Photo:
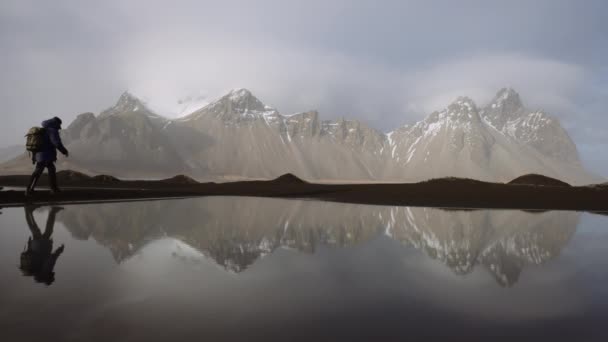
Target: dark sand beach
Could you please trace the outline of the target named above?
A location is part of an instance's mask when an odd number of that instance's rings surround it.
[[[52,195],[44,187],[46,179],[42,178],[40,183],[41,187],[34,195],[26,197],[23,191],[11,189],[0,191],[0,206],[8,207],[21,206],[28,204],[56,204],[83,203],[211,196],[244,196],[313,199],[350,203],[385,205],[416,206],[451,208],[491,208],[547,210],[608,211],[608,186],[604,185],[573,186],[544,176],[530,175],[520,177],[513,183],[493,183],[461,178],[444,178],[415,183],[385,184],[321,184],[306,182],[290,174],[266,181],[247,181],[220,183],[199,183],[186,176],[178,176],[164,180],[145,181],[131,180],[120,180],[110,176],[97,176],[93,177],[70,171],[59,172],[59,181],[64,190],[60,193]],[[0,176],[0,186],[9,187],[20,187],[27,183],[28,175]]]

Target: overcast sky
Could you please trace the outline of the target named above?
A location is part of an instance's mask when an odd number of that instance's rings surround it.
[[[517,0],[503,1],[367,1],[347,0],[165,1],[1,0],[0,5],[0,114],[2,118],[0,146],[22,142],[24,131],[49,116],[58,115],[68,122],[81,112],[98,112],[112,105],[125,89],[161,108],[167,108],[181,97],[201,94],[212,100],[233,88],[248,88],[265,103],[284,113],[318,109],[324,118],[357,118],[384,132],[417,120],[434,110],[444,107],[459,95],[466,95],[483,105],[501,87],[510,86],[518,91],[526,105],[533,109],[543,109],[558,117],[574,139],[587,167],[608,177],[608,20],[608,1]]]

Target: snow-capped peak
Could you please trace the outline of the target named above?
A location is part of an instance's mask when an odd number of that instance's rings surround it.
[[[132,94],[127,90],[123,92],[119,98],[118,103],[122,103],[132,101],[136,101],[138,100],[137,97]]]
[[[506,124],[510,121],[516,120],[526,114],[523,104],[518,93],[511,88],[502,88],[497,93],[491,102],[481,111],[481,115],[487,123],[499,130],[503,130]]]
[[[237,101],[242,98],[251,97],[253,96],[251,92],[247,89],[243,88],[238,88],[230,91],[227,95],[233,101]]]
[[[503,109],[512,112],[516,111],[523,108],[523,104],[518,93],[511,88],[501,88],[497,93],[493,99],[488,106],[492,109]]]
[[[464,96],[460,96],[449,106],[454,108],[458,107],[464,110],[469,111],[477,111],[477,107],[475,103],[471,98]]]
[[[240,88],[232,90],[217,101],[209,105],[210,107],[216,105],[227,105],[229,104],[231,108],[235,109],[240,112],[253,111],[257,111],[259,112],[266,111],[270,108],[265,105],[258,99],[248,90],[244,88]]]
[[[477,107],[474,101],[470,97],[460,96],[446,108],[438,112],[433,113],[428,118],[432,121],[445,120],[467,121],[474,120],[479,120],[479,116]]]
[[[128,91],[124,91],[119,98],[115,106],[113,107],[131,108],[135,110],[139,108],[136,107],[140,107],[145,105],[141,100],[132,94]]]
[[[146,103],[135,96],[128,91],[122,93],[117,102],[114,106],[105,110],[100,113],[100,117],[103,117],[125,113],[136,112],[141,112],[150,115],[156,116],[146,105]]]
[[[241,88],[232,90],[220,98],[179,121],[186,121],[195,120],[202,117],[211,116],[220,118],[227,123],[235,123],[243,121],[250,121],[260,119],[265,120],[268,124],[280,122],[280,115],[277,110],[264,104],[258,99],[248,90],[244,88]]]
[[[510,98],[519,97],[519,95],[513,88],[509,87],[504,87],[499,90],[496,95],[496,98],[500,98],[504,100]]]

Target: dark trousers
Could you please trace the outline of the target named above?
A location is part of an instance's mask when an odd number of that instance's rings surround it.
[[[33,191],[37,183],[45,168],[48,170],[49,184],[51,190],[57,190],[56,169],[54,162],[50,161],[48,162],[37,162],[33,173],[31,177],[30,182],[28,185],[28,190]]]
[[[41,239],[50,240],[54,230],[54,226],[57,212],[62,208],[52,207],[48,214],[45,228],[44,233],[42,233],[34,218],[33,214],[36,207],[34,206],[24,206],[26,222],[31,232],[33,240],[39,240]]]

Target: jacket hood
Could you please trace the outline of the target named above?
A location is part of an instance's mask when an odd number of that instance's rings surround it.
[[[41,125],[42,125],[43,128],[53,128],[59,130],[61,129],[62,120],[57,117],[54,117],[54,118],[43,121]]]

